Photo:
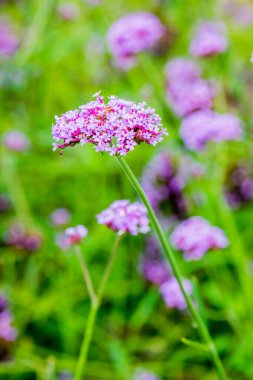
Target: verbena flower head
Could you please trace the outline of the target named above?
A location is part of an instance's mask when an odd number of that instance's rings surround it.
[[[200,78],[201,74],[201,71],[199,65],[195,62],[190,59],[182,57],[181,57],[170,60],[165,67],[165,73],[167,81],[168,82],[175,82],[184,82],[182,83],[188,82],[192,82]]]
[[[9,58],[15,53],[19,46],[19,41],[18,37],[14,34],[11,27],[8,23],[4,21],[0,21],[0,56],[2,56],[6,58]]]
[[[6,233],[4,240],[6,245],[14,247],[19,250],[29,252],[34,252],[38,250],[41,246],[41,237],[36,233],[30,231],[26,229],[24,225],[18,224],[13,224],[10,228]]]
[[[172,277],[166,282],[161,285],[160,290],[162,297],[163,297],[166,304],[169,308],[174,308],[179,310],[183,310],[187,308],[186,302],[184,298],[184,296],[176,279],[176,278]],[[183,279],[183,285],[184,289],[188,295],[192,295],[193,288],[192,284],[189,280]]]
[[[3,136],[3,142],[6,148],[10,150],[19,152],[28,150],[30,146],[30,142],[26,135],[22,132],[12,130],[14,131],[6,132]]]
[[[214,96],[213,88],[209,82],[200,78],[201,71],[196,63],[188,59],[182,58],[178,58],[169,62],[165,68],[167,83],[167,94],[169,102],[176,115],[183,116],[200,109],[211,108],[212,106],[212,100]]]
[[[158,380],[160,379],[156,376],[154,374],[142,369],[137,369],[135,372],[133,379],[134,380]]]
[[[211,141],[220,142],[233,140],[237,140],[241,139],[243,134],[242,129],[243,125],[240,119],[232,115],[228,114],[220,114],[210,110],[202,110],[189,115],[184,119],[181,125],[180,133],[185,145],[190,149],[195,150],[200,150],[204,148],[207,142]]]
[[[167,87],[167,94],[169,102],[173,110],[176,114],[180,116],[184,116],[189,114],[195,111],[212,107],[213,101],[214,93],[213,89],[211,85],[208,81],[202,79],[198,79],[193,82],[180,82],[172,84]]]
[[[109,208],[108,208],[96,216],[99,224],[103,224],[115,231],[121,234],[125,233],[129,233],[133,235],[137,235],[140,233],[145,234],[150,231],[148,214],[147,210],[144,205],[138,202],[130,203],[129,200],[119,200],[112,203]]]
[[[79,244],[83,238],[87,236],[88,230],[82,225],[78,225],[74,227],[70,227],[65,230],[66,242],[67,245],[69,246],[77,244]]]
[[[190,52],[195,56],[208,57],[223,52],[227,49],[228,44],[224,26],[223,24],[208,22],[200,24],[190,46]]]
[[[177,226],[174,230],[171,236],[171,241],[174,247],[179,250],[184,252],[184,258],[187,260],[198,260],[205,255],[206,252],[213,249],[222,249],[228,246],[228,242],[227,238],[224,233],[220,228],[212,226],[203,217],[194,216],[184,221]]]
[[[160,253],[159,245],[156,240],[153,236],[150,236],[145,239],[145,249],[143,254],[141,258],[140,266],[140,270],[145,279],[150,282],[156,285],[160,285],[168,280],[171,276],[171,270],[169,266],[164,261]]]
[[[171,156],[165,151],[163,151],[154,156],[147,166],[145,167],[142,178],[142,184],[145,191],[152,206],[165,226],[172,220],[184,217],[186,213],[186,207],[183,196],[183,192],[184,182],[180,175],[176,170],[176,168]]]
[[[111,155],[117,155],[124,156],[138,144],[145,142],[152,145],[155,145],[162,140],[162,136],[166,133],[164,129],[161,129],[161,120],[154,110],[146,105],[146,103],[136,103],[122,99],[113,96],[109,97],[109,101],[106,104],[98,92],[95,96],[96,100],[82,106],[75,110],[67,112],[60,117],[56,117],[56,123],[52,129],[54,141],[54,149],[58,148],[63,149],[69,146],[73,146],[80,143],[82,145],[87,143],[91,143],[96,146],[96,151],[107,152]]]
[[[54,225],[64,225],[68,223],[70,219],[71,215],[68,209],[64,208],[57,208],[52,212],[50,216],[51,220]]]
[[[165,29],[158,18],[153,14],[146,12],[135,13],[129,14],[121,18],[110,27],[107,38],[110,52],[113,56],[115,65],[124,70],[126,70],[133,66],[135,62],[135,56],[139,53],[153,48],[165,32]]]
[[[0,354],[1,352],[1,340],[3,340],[7,342],[11,342],[15,340],[16,338],[16,331],[12,325],[12,317],[9,311],[8,306],[7,300],[3,294],[0,294]]]
[[[13,328],[12,323],[12,317],[9,311],[7,310],[6,310],[0,313],[0,340],[1,338],[9,342],[11,342],[15,340],[16,338],[16,330]]]
[[[57,12],[58,14],[62,19],[70,21],[76,19],[80,12],[80,10],[78,6],[77,5],[70,2],[65,2],[67,3],[60,4],[57,9]]]

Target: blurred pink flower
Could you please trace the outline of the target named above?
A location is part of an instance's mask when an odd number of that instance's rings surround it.
[[[5,58],[9,58],[13,55],[14,55],[18,48],[20,43],[18,38],[16,34],[12,31],[11,25],[7,22],[3,21],[0,20],[0,55],[4,56]]]
[[[198,260],[206,254],[209,250],[226,248],[228,246],[228,242],[227,238],[224,233],[220,228],[211,226],[208,221],[201,217],[195,216],[180,223],[174,230],[171,236],[171,241],[173,246],[177,249],[184,252],[184,258],[187,260]]]
[[[153,14],[146,12],[135,13],[129,14],[121,18],[110,27],[107,38],[108,40],[109,49],[113,57],[115,65],[124,70],[131,68],[135,63],[135,56],[139,53],[153,48],[165,32],[165,29],[158,18]]]
[[[243,134],[243,124],[241,120],[233,115],[229,114],[220,114],[210,110],[200,110],[202,111],[195,112],[185,117],[181,125],[180,133],[185,145],[190,149],[195,150],[202,150],[209,141],[220,142],[234,140],[238,140],[242,138]]]
[[[76,4],[69,2],[61,4],[60,4],[57,9],[58,14],[61,18],[69,21],[72,20],[76,19],[80,12],[80,11],[79,7]]]
[[[135,372],[133,379],[134,380],[159,380],[159,378],[152,373],[149,372],[143,369],[137,369]]]
[[[17,335],[16,329],[12,326],[12,324],[13,320],[9,310],[7,301],[4,295],[0,293],[0,340],[2,339],[6,341],[7,342],[11,342],[15,340]],[[0,350],[1,352],[1,348],[0,346]],[[0,344],[1,346],[1,341]]]
[[[183,310],[187,308],[186,302],[184,298],[183,294],[177,281],[176,278],[172,277],[168,281],[164,283],[160,286],[160,290],[162,297],[163,297],[166,304],[169,308],[175,308],[179,310]],[[183,279],[183,285],[185,292],[189,295],[191,295],[193,290],[193,286],[191,282],[189,280]]]
[[[66,242],[68,246],[79,244],[82,240],[86,236],[88,232],[87,228],[82,225],[78,225],[74,227],[70,227],[65,230]]]
[[[34,252],[38,250],[41,246],[41,239],[39,235],[30,231],[27,231],[25,227],[23,225],[19,224],[13,224],[10,229],[6,232],[4,240],[7,245],[12,246],[20,250],[26,251],[29,252]]]
[[[64,208],[57,208],[52,212],[50,216],[51,218],[52,223],[56,225],[64,225],[68,223],[70,219],[71,215],[68,209]]]
[[[198,110],[212,107],[212,102],[214,95],[214,91],[209,81],[204,80],[200,78],[201,71],[198,65],[194,62],[185,58],[177,58],[172,60],[166,65],[165,70],[167,85],[167,94],[170,105],[176,114],[180,116],[184,116]]]
[[[191,43],[190,47],[190,51],[194,56],[198,56],[205,57],[212,56],[225,51],[228,47],[228,43],[225,31],[224,25],[220,23],[204,22],[199,25],[196,33]]]
[[[30,142],[26,135],[22,132],[13,130],[13,131],[6,132],[3,136],[3,142],[6,148],[8,148],[10,150],[19,152],[28,150],[30,146]]]
[[[146,234],[150,230],[148,214],[147,210],[143,204],[136,202],[131,204],[128,200],[119,200],[112,203],[109,208],[108,208],[97,215],[97,219],[99,224],[103,224],[113,230],[122,234],[127,232],[133,235],[137,235],[140,233]]]

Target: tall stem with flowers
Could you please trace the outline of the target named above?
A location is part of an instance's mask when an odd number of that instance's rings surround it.
[[[123,171],[126,175],[145,205],[154,229],[155,230],[166,258],[169,262],[171,266],[175,277],[183,295],[187,306],[198,329],[199,334],[204,343],[215,368],[217,375],[220,380],[226,380],[227,376],[224,369],[216,348],[205,324],[201,317],[198,309],[194,304],[184,286],[182,273],[179,267],[173,250],[167,238],[144,191],[123,157],[126,155],[138,145],[144,142],[148,144],[155,145],[161,141],[166,132],[161,126],[161,120],[154,110],[143,103],[138,104],[111,96],[106,104],[98,92],[95,96],[95,100],[73,111],[69,111],[56,119],[56,123],[53,127],[54,147],[62,149],[79,144],[92,143],[95,147],[96,151],[107,152],[118,159]],[[89,319],[88,332],[93,323],[94,315],[91,321]],[[80,377],[76,377],[76,380],[80,380]],[[80,368],[79,376],[82,371]]]

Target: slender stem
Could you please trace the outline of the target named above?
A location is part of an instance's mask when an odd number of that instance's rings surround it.
[[[185,290],[183,284],[183,278],[175,257],[172,247],[170,245],[169,241],[161,227],[159,222],[154,212],[152,207],[149,202],[145,193],[132,171],[126,162],[122,157],[116,156],[123,170],[127,176],[133,186],[145,205],[149,213],[150,219],[157,234],[166,257],[169,261],[172,268],[174,274],[177,280],[189,310],[198,328],[199,333],[202,339],[207,345],[209,352],[210,357],[216,370],[219,380],[226,380],[228,379],[226,374],[222,363],[219,357],[218,353],[206,326],[201,317],[198,310],[195,307],[190,297]]]
[[[91,307],[89,313],[85,332],[78,361],[76,370],[74,380],[81,380],[81,379],[85,372],[85,367],[87,360],[87,356],[89,349],[94,329],[97,313],[101,304],[105,288],[118,252],[119,244],[122,236],[117,235],[111,254],[101,280],[96,298],[96,301],[91,303]]]
[[[118,251],[119,245],[123,235],[117,235],[116,238],[112,251],[111,255],[109,259],[102,278],[98,289],[97,296],[98,306],[100,306],[104,292],[105,287],[107,283],[109,277]]]
[[[87,288],[92,304],[96,304],[97,302],[97,297],[95,293],[91,278],[85,261],[84,259],[79,245],[76,245],[75,248],[75,252],[79,261],[80,265]]]

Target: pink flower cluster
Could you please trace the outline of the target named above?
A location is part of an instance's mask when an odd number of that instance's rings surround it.
[[[175,248],[184,252],[184,258],[189,261],[192,260],[198,260],[205,255],[206,252],[212,249],[222,249],[228,246],[228,242],[227,238],[224,233],[220,228],[211,226],[206,220],[201,217],[194,216],[184,221],[177,226],[173,232],[171,236],[171,242]]]
[[[18,38],[13,32],[10,25],[6,22],[0,21],[0,57],[1,55],[7,58],[11,57],[16,51],[18,49],[19,45],[19,40]]]
[[[112,203],[109,208],[108,208],[96,216],[99,224],[103,224],[105,225],[114,231],[116,231],[122,234],[127,232],[135,236],[140,233],[145,234],[150,231],[148,213],[146,207],[140,203],[136,202],[131,204],[128,200],[119,200]]]
[[[1,293],[0,295],[0,340],[2,339],[7,342],[11,342],[15,340],[17,335],[16,331],[12,325],[13,320],[9,310],[8,311],[8,306],[7,302],[5,298]],[[0,350],[1,352],[1,348],[0,346]]]
[[[134,375],[133,380],[159,380],[159,378],[152,373],[146,371],[141,369],[140,369],[136,371]]]
[[[242,123],[240,119],[232,115],[228,114],[220,114],[210,110],[202,110],[187,116],[183,121],[181,125],[180,133],[183,140],[186,146],[190,149],[195,150],[199,150],[203,149],[207,142],[210,141],[220,142],[234,140],[239,140],[243,136],[242,129]]]
[[[30,252],[34,252],[38,250],[41,246],[41,240],[40,236],[36,233],[31,232],[26,230],[26,229],[23,225],[19,224],[13,224],[10,229],[6,232],[6,235],[4,239],[6,245],[14,247],[20,250]]]
[[[112,25],[108,32],[108,37],[107,35],[109,49],[113,57],[115,66],[119,67],[123,70],[127,70],[133,66],[135,62],[135,56],[139,53],[153,48],[163,35],[165,31],[165,29],[158,18],[154,15],[148,12],[141,12],[129,14],[121,18]]]
[[[65,230],[65,235],[66,239],[65,242],[67,247],[77,244],[79,244],[83,238],[87,236],[88,230],[82,225],[78,225],[74,227],[70,227]]]
[[[190,51],[192,55],[197,56],[205,57],[212,56],[225,51],[228,45],[227,39],[225,33],[225,29],[223,24],[208,22],[206,22],[199,25],[196,34],[193,39],[190,46]]]
[[[186,213],[186,207],[183,195],[183,189],[185,182],[180,173],[172,157],[166,150],[159,152],[159,154],[155,155],[145,168],[142,177],[142,185],[149,200],[154,210],[162,223],[163,226],[167,228],[175,219],[179,219],[184,217]],[[189,164],[187,170],[189,171],[190,166]]]
[[[140,270],[145,279],[155,285],[160,285],[168,280],[171,276],[171,269],[168,264],[164,262],[160,252],[160,247],[158,244],[156,239],[152,236],[145,237],[145,248],[144,253],[141,258],[140,265]]]
[[[76,19],[80,12],[80,10],[78,6],[77,5],[70,2],[65,2],[67,3],[60,4],[57,9],[58,16],[65,20],[70,21]]]
[[[28,150],[30,146],[30,142],[26,135],[22,132],[13,130],[13,131],[6,132],[3,136],[3,142],[6,148],[10,150],[20,152]]]
[[[96,146],[96,151],[108,152],[112,155],[117,155],[124,156],[138,144],[145,142],[152,145],[155,145],[162,140],[162,136],[166,133],[164,129],[161,129],[161,120],[152,108],[146,106],[146,103],[136,103],[117,98],[114,96],[110,96],[107,105],[102,98],[98,93],[95,100],[72,111],[68,111],[60,117],[56,117],[56,124],[52,127],[52,132],[54,140],[54,149],[58,148],[63,149],[69,146],[73,147],[78,143],[82,144],[91,143]]]
[[[176,58],[168,63],[165,69],[167,81],[167,94],[169,102],[176,115],[183,116],[200,109],[212,107],[212,100],[214,96],[214,92],[212,87],[209,82],[200,78],[201,72],[197,64],[186,58]]]
[[[163,297],[166,304],[169,308],[175,308],[179,310],[184,310],[187,306],[183,294],[177,281],[176,278],[172,277],[166,282],[161,285],[160,290],[162,297]],[[191,295],[193,290],[193,286],[191,282],[189,280],[183,279],[183,285],[185,292],[189,295]]]
[[[57,208],[51,213],[50,218],[53,224],[58,226],[67,224],[69,222],[71,215],[69,210],[65,208]]]
[[[181,290],[176,279],[172,274],[171,269],[164,261],[160,253],[160,248],[153,237],[149,237],[146,241],[146,249],[141,262],[141,269],[142,273],[146,280],[159,287],[162,296],[166,304],[170,308],[174,308],[180,310],[186,309],[186,304]],[[189,280],[183,279],[183,285],[187,294],[192,295],[192,285]]]

